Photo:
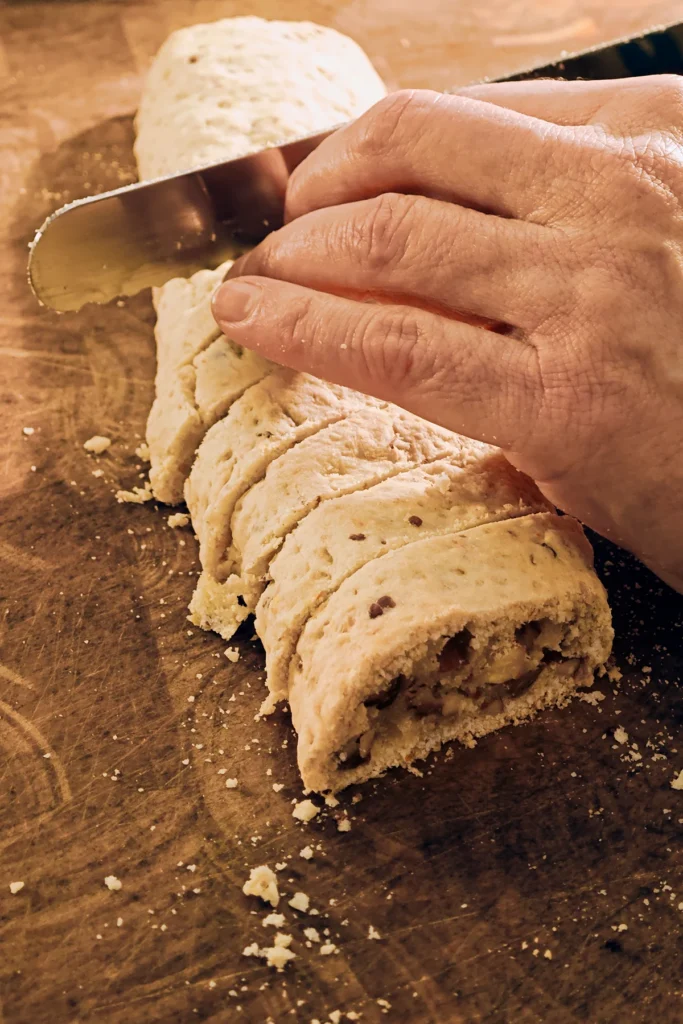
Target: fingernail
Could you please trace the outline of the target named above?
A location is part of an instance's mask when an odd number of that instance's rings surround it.
[[[262,288],[256,285],[242,281],[230,281],[221,285],[214,294],[212,302],[215,317],[221,322],[238,323],[248,318],[258,304]]]

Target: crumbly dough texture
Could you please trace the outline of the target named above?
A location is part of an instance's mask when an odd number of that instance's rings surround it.
[[[154,497],[169,504],[185,499],[199,543],[202,571],[190,608],[192,621],[228,639],[252,612],[266,652],[269,697],[263,711],[288,698],[299,737],[298,757],[306,787],[330,793],[421,758],[451,738],[471,745],[477,737],[566,701],[607,660],[613,634],[605,593],[592,568],[592,551],[577,523],[554,512],[531,481],[514,470],[497,449],[450,433],[386,403],[266,362],[222,336],[211,315],[210,298],[228,265],[169,283],[156,291],[158,361],[156,395],[147,430]],[[151,177],[241,154],[287,137],[323,129],[360,113],[385,93],[382,84],[357,44],[329,29],[247,17],[182,30],[169,38],[152,66],[138,116],[136,152],[141,175]]]

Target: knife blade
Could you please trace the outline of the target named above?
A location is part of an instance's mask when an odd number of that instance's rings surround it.
[[[30,246],[28,272],[30,285],[41,303],[61,312],[76,311],[89,302],[102,304],[119,297],[133,295],[150,286],[159,286],[174,277],[188,277],[200,269],[212,269],[250,249],[283,223],[285,188],[291,171],[336,128],[222,163],[128,186],[68,204],[46,219]]]

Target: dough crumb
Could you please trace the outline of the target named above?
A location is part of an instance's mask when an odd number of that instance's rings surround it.
[[[347,832],[351,831],[351,820],[347,817],[343,817],[338,821],[337,826],[337,830],[340,832]]]
[[[251,870],[249,880],[244,884],[242,892],[246,895],[251,895],[256,896],[275,907],[278,905],[280,898],[277,885],[277,880],[273,871],[266,865],[261,865],[256,867]]]
[[[597,706],[601,701],[605,700],[605,696],[600,690],[589,691],[591,692],[578,693],[577,695],[581,701],[593,706]]]
[[[312,800],[308,799],[296,803],[291,815],[301,821],[307,823],[311,821],[319,812],[320,808],[314,804]]]
[[[340,801],[332,794],[325,795],[325,803],[327,807],[334,808],[338,806]]]
[[[308,895],[302,892],[296,892],[292,898],[288,902],[293,909],[306,913],[308,911],[310,904],[310,899]]]
[[[300,850],[300,856],[304,859],[308,860],[312,859],[313,855],[313,851],[310,846],[306,846]]]
[[[333,943],[327,942],[320,947],[320,951],[321,955],[329,955],[334,954],[338,952],[337,946]]]
[[[115,495],[117,502],[122,503],[142,504],[153,499],[153,495],[150,483],[146,482],[144,487],[135,486],[131,491],[123,490],[118,490]]]
[[[672,789],[677,790],[683,790],[683,769],[678,775],[674,777],[670,784]]]
[[[378,998],[376,1001],[378,1005],[382,1008],[384,1012],[388,1012],[389,1009],[391,1009],[391,1004],[385,999]]]
[[[337,1010],[333,1010],[328,1014],[331,1024],[340,1024],[341,1018],[341,1011]]]
[[[368,929],[368,939],[379,940],[381,939],[381,935],[379,931],[371,925],[370,925]]]
[[[282,971],[287,962],[295,958],[296,954],[288,948],[292,941],[292,936],[286,934],[278,933],[275,937],[273,947],[259,948],[256,942],[244,948],[243,953],[244,956],[254,956],[262,958],[266,960],[268,966],[275,967],[278,971]]]
[[[35,428],[28,426],[22,427],[22,431],[25,436],[30,436],[34,434],[35,432]]]
[[[271,926],[280,928],[285,924],[285,916],[281,913],[271,913],[266,916],[262,922],[263,927]]]
[[[619,725],[614,732],[614,738],[616,742],[622,745],[626,743],[628,739],[628,733]]]
[[[179,528],[183,528],[189,525],[190,521],[189,515],[184,513],[174,513],[168,517],[167,522],[170,527],[174,529]]]
[[[100,435],[95,435],[84,442],[83,446],[86,451],[96,454],[100,454],[107,450],[111,445],[112,441],[109,437]]]
[[[104,883],[107,888],[111,891],[119,891],[122,887],[122,883],[115,875],[109,875],[104,878]]]
[[[552,952],[550,949],[546,949],[544,953],[544,958],[551,960],[552,958]]]
[[[23,889],[25,885],[24,881],[14,881],[9,883],[9,889],[11,894],[16,894]]]
[[[319,933],[316,928],[310,927],[304,928],[304,935],[306,939],[312,942],[320,942],[321,940]]]
[[[91,474],[93,477],[100,478],[104,475],[104,471],[101,469],[94,469]]]
[[[282,945],[276,945],[263,950],[267,963],[269,967],[274,967],[280,972],[283,970],[287,962],[295,958],[296,954],[291,950]],[[291,936],[287,937],[291,940]]]
[[[230,789],[234,789],[238,787],[238,780],[235,778],[228,778],[225,782],[226,788]]]
[[[228,647],[224,652],[225,657],[232,663],[238,663],[240,656],[240,651],[235,647]]]
[[[279,793],[284,787],[284,784],[278,783],[272,783],[272,788],[275,793]]]
[[[146,442],[142,442],[135,450],[135,453],[141,461],[149,463],[151,461],[151,457],[149,448]]]

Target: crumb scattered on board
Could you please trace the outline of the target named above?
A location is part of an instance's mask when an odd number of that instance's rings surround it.
[[[189,525],[190,521],[190,516],[185,513],[175,513],[168,516],[167,523],[172,529],[183,528]]]
[[[153,499],[153,494],[151,488],[151,484],[147,481],[143,487],[134,486],[132,490],[118,490],[115,495],[117,502],[122,503],[142,504]]]
[[[319,813],[320,808],[313,803],[309,798],[296,803],[292,812],[292,816],[305,823],[309,822]]]
[[[115,875],[109,875],[104,878],[104,883],[107,888],[111,891],[119,891],[122,887],[122,883]]]
[[[86,451],[96,454],[101,454],[109,448],[112,442],[109,437],[101,435],[95,435],[84,442],[83,446]]]
[[[141,461],[146,462],[150,462],[151,460],[150,451],[148,446],[144,441],[135,449],[135,453]]]
[[[240,654],[239,650],[235,647],[228,647],[224,652],[225,657],[232,663],[237,663],[239,660]]]
[[[9,883],[9,889],[11,894],[14,895],[23,889],[25,885],[24,881],[13,881]]]
[[[249,879],[245,882],[242,890],[245,895],[251,895],[256,896],[275,907],[278,905],[280,897],[278,890],[277,879],[273,871],[266,865],[260,865],[251,870]]]

